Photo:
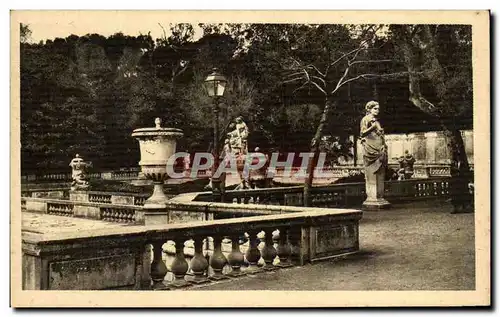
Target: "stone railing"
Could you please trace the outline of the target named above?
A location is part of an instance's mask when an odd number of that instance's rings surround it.
[[[140,168],[120,168],[122,169],[115,170],[91,171],[86,175],[91,179],[121,180],[125,181],[138,179]],[[44,182],[55,183],[59,182],[61,183],[68,182],[72,182],[72,176],[71,172],[60,172],[56,173],[38,174],[33,174],[21,175],[21,183],[29,183]],[[178,173],[184,169],[177,167],[175,169]]]
[[[21,191],[21,196],[24,197],[43,198],[64,199],[69,198],[69,187],[54,187],[52,188],[38,188],[30,189],[22,188]]]
[[[24,211],[54,215],[60,215],[65,216],[117,222],[133,223],[140,224],[143,220],[142,206],[133,206],[109,204],[64,200],[33,198],[21,197],[21,206]]]
[[[50,188],[45,189],[41,188],[27,189],[26,188],[21,190],[21,196],[24,197],[38,198],[59,199],[68,199],[72,201],[115,204],[124,205],[143,206],[145,201],[150,195],[146,193],[135,193],[113,192],[87,191],[70,191],[69,187],[58,187]],[[174,195],[165,194],[168,197],[174,197]]]
[[[415,179],[399,181],[385,181],[385,195],[388,200],[397,201],[402,201],[433,197],[437,198],[449,196],[449,182],[450,178],[444,177],[445,178],[422,179]],[[226,203],[248,204],[250,203],[257,204],[299,206],[303,204],[303,186],[294,186],[292,187],[282,187],[262,189],[234,190],[225,192],[224,197]],[[342,208],[360,206],[365,198],[365,183],[346,183],[344,184],[336,184],[324,186],[313,186],[311,189],[311,196],[312,206],[317,207]],[[193,201],[212,201],[212,192],[202,192],[193,197]]]
[[[336,179],[360,174],[364,172],[362,166],[334,166],[324,168],[321,174],[315,176],[316,180],[332,181]],[[139,169],[121,169],[123,170],[93,172],[88,174],[89,179],[98,179],[124,181],[131,181],[139,179]],[[416,164],[414,167],[414,178],[450,177],[450,168],[449,164],[440,164],[426,165]],[[34,183],[38,182],[45,183],[61,183],[59,184],[70,183],[72,180],[71,173],[52,173],[41,175],[25,175],[21,176],[22,183]],[[274,173],[273,179],[278,182],[283,181],[300,182],[304,180],[304,177],[297,174],[301,167],[292,167],[289,176],[284,177],[284,167],[277,167]],[[211,170],[201,170],[197,172],[196,179],[211,178]],[[176,172],[185,172],[184,178],[191,178],[191,169],[184,170],[183,168],[177,167]],[[397,164],[390,164],[390,167],[397,170],[400,166]]]
[[[62,290],[144,289],[163,290],[194,286],[205,283],[278,269],[295,265],[300,265],[355,253],[359,250],[359,221],[363,213],[356,210],[340,210],[288,207],[292,213],[283,214],[154,226],[136,226],[86,230],[79,230],[78,225],[60,220],[69,218],[48,219],[41,217],[35,220],[30,212],[23,220],[22,240],[23,262],[23,289]],[[212,204],[213,208],[231,208],[235,205],[221,204]],[[165,250],[173,248],[175,255],[170,256]],[[246,236],[248,240],[242,246],[240,239]],[[192,253],[188,258],[185,253]]]
[[[23,211],[53,215],[57,215],[113,222],[127,223],[139,225],[145,225],[159,214],[163,215],[164,223],[172,223],[207,220],[213,219],[213,211],[207,210],[208,203],[196,202],[186,205],[180,205],[176,203],[172,203],[164,212],[152,212],[143,208],[143,206],[124,205],[113,203],[105,203],[80,201],[34,198],[21,197],[21,208]],[[253,212],[253,215],[263,213]]]
[[[145,201],[152,194],[142,193],[134,193],[112,192],[88,191],[69,191],[69,199],[73,201],[91,202],[124,205],[143,206]],[[171,198],[175,196],[173,195],[165,194],[167,198]]]

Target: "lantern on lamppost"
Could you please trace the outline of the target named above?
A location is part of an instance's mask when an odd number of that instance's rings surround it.
[[[222,198],[221,183],[220,177],[216,177],[216,172],[219,167],[219,154],[220,154],[218,141],[219,135],[219,131],[218,127],[219,123],[219,99],[223,96],[227,82],[226,78],[218,72],[215,67],[212,72],[206,77],[205,82],[205,88],[209,96],[213,98],[213,109],[214,117],[213,126],[214,130],[213,149],[214,163],[212,166],[212,174],[211,178],[213,197],[214,201],[221,201]]]

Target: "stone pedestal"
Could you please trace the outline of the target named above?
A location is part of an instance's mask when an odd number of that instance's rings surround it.
[[[138,174],[138,175],[137,179],[132,180],[131,183],[132,185],[139,186],[145,186],[150,185],[152,184],[152,180],[148,179],[142,171],[141,170]]]
[[[169,223],[169,212],[165,209],[159,209],[149,208],[151,209],[144,210],[143,213],[144,224],[145,226],[158,225],[163,225]]]
[[[385,169],[381,168],[378,172],[374,174],[365,172],[366,186],[366,193],[367,197],[362,206],[362,210],[373,211],[390,208],[390,203],[384,199],[384,193]]]

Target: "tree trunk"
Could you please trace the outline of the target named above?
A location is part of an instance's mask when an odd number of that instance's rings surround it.
[[[305,183],[304,184],[304,190],[303,194],[304,200],[304,206],[307,207],[311,206],[311,196],[310,198],[311,189],[314,177],[314,171],[316,167],[319,158],[321,137],[323,136],[323,131],[329,116],[332,106],[331,102],[325,97],[325,104],[323,112],[318,126],[317,127],[316,131],[311,143],[311,152],[314,154],[312,159],[308,163]]]
[[[447,145],[449,152],[451,156],[452,165],[456,166],[459,172],[461,173],[465,172],[466,174],[470,169],[463,139],[460,131],[454,127],[443,125],[445,135],[447,138]]]
[[[472,177],[462,136],[460,131],[453,125],[449,126],[442,124],[444,132],[447,139],[447,145],[451,158],[451,167],[450,165],[451,179],[450,190],[451,202],[455,212],[468,212],[472,205],[472,196],[469,192],[468,184]]]

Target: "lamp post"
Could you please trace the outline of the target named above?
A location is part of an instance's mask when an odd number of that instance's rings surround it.
[[[217,72],[215,67],[210,74],[206,77],[205,82],[205,87],[209,96],[213,98],[213,107],[214,119],[213,126],[214,130],[213,149],[214,163],[212,166],[212,177],[211,177],[213,197],[214,201],[221,201],[222,197],[221,188],[221,182],[219,177],[215,177],[215,173],[219,167],[219,144],[218,146],[219,131],[218,127],[219,123],[219,99],[224,93],[227,81],[225,77]]]

